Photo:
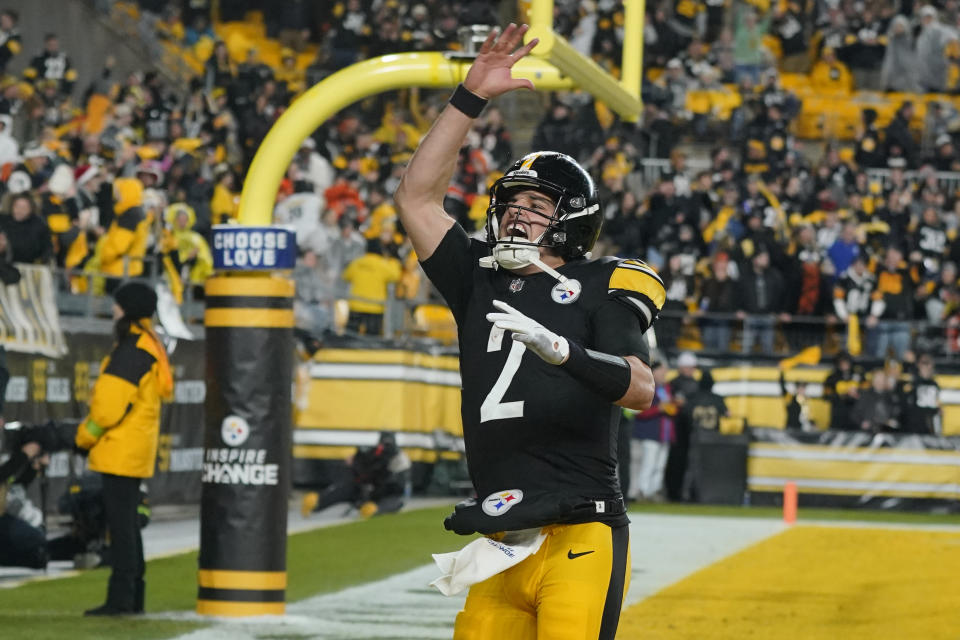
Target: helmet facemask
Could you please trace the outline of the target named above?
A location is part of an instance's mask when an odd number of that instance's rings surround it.
[[[504,268],[515,269],[538,263],[542,246],[550,248],[561,254],[566,236],[562,228],[567,213],[564,209],[564,195],[563,190],[547,183],[506,178],[502,178],[491,188],[491,202],[488,208],[486,229],[488,242],[492,247],[492,253],[498,264]],[[552,209],[530,207],[512,203],[513,196],[522,191],[533,191],[550,199],[553,203]],[[514,228],[507,228],[507,233],[516,230],[516,234],[501,236],[504,217],[509,215],[525,220],[526,224],[519,224]],[[545,225],[545,229],[535,237],[528,237],[527,233],[535,233],[530,227],[531,220]]]

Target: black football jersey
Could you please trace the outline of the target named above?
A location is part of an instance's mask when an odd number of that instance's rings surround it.
[[[555,333],[586,348],[619,356],[634,355],[648,363],[649,357],[644,331],[651,325],[664,301],[666,291],[655,272],[638,260],[574,260],[556,269],[569,279],[565,284],[544,272],[522,277],[506,270],[480,267],[478,259],[491,254],[488,244],[468,238],[460,226],[454,225],[431,257],[422,263],[426,273],[450,306],[458,326],[462,388],[461,409],[467,462],[480,501],[502,492],[521,490],[525,500],[549,495],[568,501],[615,500],[621,496],[616,473],[618,408],[577,381],[560,366],[549,365],[486,319],[487,314],[495,311],[493,300],[502,300]],[[625,522],[625,516],[599,513],[578,516],[577,521]]]

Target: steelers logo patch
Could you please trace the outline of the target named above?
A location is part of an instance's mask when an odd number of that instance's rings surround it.
[[[221,427],[221,436],[224,443],[231,447],[236,447],[245,443],[250,435],[250,428],[247,422],[241,417],[234,415],[229,415],[223,421]]]
[[[574,302],[579,298],[582,288],[580,282],[574,279],[569,279],[564,282],[557,283],[552,289],[551,294],[553,301],[562,304],[570,304]]]
[[[482,509],[485,514],[495,517],[503,515],[516,504],[519,504],[523,498],[523,491],[518,489],[512,489],[493,493],[485,499],[482,504]]]

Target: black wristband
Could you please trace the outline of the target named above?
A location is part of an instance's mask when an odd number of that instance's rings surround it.
[[[574,342],[568,340],[569,350],[568,358],[561,368],[590,390],[612,403],[621,399],[629,389],[632,373],[630,366],[624,358],[586,349]]]
[[[464,114],[471,118],[478,118],[489,101],[475,94],[468,89],[461,83],[456,88],[449,100],[449,104]]]

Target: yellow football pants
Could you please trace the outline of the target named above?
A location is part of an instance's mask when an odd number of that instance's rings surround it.
[[[536,554],[507,570],[471,587],[464,608],[456,618],[453,640],[614,640],[624,595],[629,585],[630,567],[629,532],[627,526],[612,528],[606,524],[594,522],[574,525],[552,525],[543,529],[547,536]]]

